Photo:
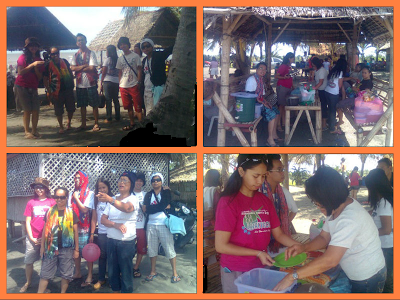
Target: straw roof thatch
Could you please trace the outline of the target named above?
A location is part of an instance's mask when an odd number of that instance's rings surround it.
[[[321,43],[348,43],[353,34],[353,30],[354,24],[358,24],[361,34],[359,35],[358,42],[366,42],[381,45],[389,41],[390,35],[384,23],[384,19],[388,19],[393,23],[393,7],[233,7],[219,8],[214,8],[204,8],[204,34],[207,38],[220,39],[222,34],[222,17],[236,17],[239,15],[246,16],[246,21],[239,21],[239,25],[232,34],[236,38],[241,38],[252,40],[265,41],[265,35],[263,30],[264,24],[272,24],[272,41],[281,33],[276,42],[286,43],[290,44],[303,42],[308,43],[320,42]],[[281,34],[282,28],[288,23],[290,24]]]
[[[16,50],[22,50],[24,46],[24,42],[27,37],[37,37],[43,49],[55,46],[61,50],[66,49],[77,49],[75,37],[46,7],[11,7],[7,9],[7,50],[13,51]]]
[[[180,182],[197,181],[197,164],[196,160],[189,162],[182,167],[180,168],[175,169],[170,172],[170,181],[171,183]]]
[[[156,11],[140,12],[137,16],[133,18],[127,26],[123,26],[124,20],[120,20],[111,22],[104,28],[102,30],[89,45],[89,49],[96,51],[105,50],[107,46],[111,44],[116,46],[119,38],[123,36],[128,37],[132,46],[141,40],[146,37],[151,38],[155,44],[164,48],[173,45],[175,42],[179,24],[179,18],[172,12],[170,8],[162,8]]]

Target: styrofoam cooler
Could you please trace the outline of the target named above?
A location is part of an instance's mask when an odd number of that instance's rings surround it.
[[[273,288],[289,273],[279,271],[271,270],[263,268],[256,268],[244,273],[237,278],[234,282],[238,289],[238,293],[285,293],[290,291],[295,285],[298,281],[294,281],[291,286],[281,291],[273,291]]]

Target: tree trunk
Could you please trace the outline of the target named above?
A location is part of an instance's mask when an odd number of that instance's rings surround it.
[[[318,170],[321,166],[321,154],[316,154],[316,158],[315,156],[317,168]]]
[[[157,134],[168,135],[179,138],[194,139],[195,126],[192,126],[194,119],[194,103],[193,99],[196,80],[196,7],[183,7],[181,13],[181,17],[173,52],[173,57],[171,66],[163,93],[159,102],[151,112],[147,121],[153,122],[157,130]]]
[[[221,154],[221,179],[223,186],[226,186],[226,184],[229,178],[229,161],[230,155],[228,154]]]
[[[262,42],[259,42],[260,54],[260,61],[263,61],[263,47],[261,46],[263,46]]]

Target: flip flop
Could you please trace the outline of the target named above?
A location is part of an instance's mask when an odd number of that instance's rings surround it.
[[[148,275],[145,279],[147,281],[153,281],[153,280],[157,275],[158,277],[158,273],[157,273],[153,275],[152,274]]]
[[[97,123],[96,126],[95,124],[92,130],[94,132],[102,130],[101,129]]]
[[[80,126],[75,129],[77,132],[82,131],[84,131],[88,128]]]
[[[332,132],[329,133],[333,134],[344,135],[344,131],[343,133],[340,129],[338,129]]]
[[[29,286],[26,282],[22,288],[21,286],[20,293],[25,293],[29,287]]]
[[[133,129],[133,125],[128,125],[126,126],[125,126],[121,129],[124,131],[131,131]]]
[[[93,285],[93,288],[97,290],[101,288],[101,286],[105,284],[105,281],[99,281]]]
[[[89,282],[85,281],[81,284],[82,289],[84,287],[91,286],[93,282],[94,281]]]
[[[171,279],[171,283],[177,283],[181,281],[181,279],[179,275],[177,276],[172,276]]]
[[[45,293],[51,293],[51,290],[47,288],[44,292]]]
[[[141,276],[140,269],[139,268],[137,269],[133,269],[133,277],[136,278],[140,278]]]
[[[266,141],[266,146],[271,147],[278,147],[280,146],[276,144],[272,144],[272,145],[267,142]]]
[[[60,134],[64,134],[65,133],[64,129],[62,129],[60,128],[58,133]]]
[[[274,141],[280,141],[278,142],[285,141],[281,138],[274,138]]]
[[[25,138],[28,139],[36,139],[36,138],[33,134],[29,133],[27,133],[26,135],[25,133]]]

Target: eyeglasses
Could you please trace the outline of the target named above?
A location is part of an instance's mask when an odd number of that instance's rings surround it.
[[[129,180],[121,179],[120,180],[119,178],[118,183],[124,183],[125,184],[131,182]]]
[[[35,184],[34,189],[38,189],[43,190],[46,188],[42,185],[36,185]]]
[[[57,56],[55,55],[59,56],[59,52],[53,52],[55,53],[50,53],[50,56]]]
[[[54,199],[57,200],[65,200],[68,198],[65,196],[54,196]]]
[[[277,172],[281,173],[285,171],[284,167],[283,169],[271,170],[268,171],[270,172]]]
[[[142,45],[141,49],[142,48],[143,49],[150,48],[153,46],[149,45]]]
[[[157,179],[153,179],[152,178],[151,183],[157,182],[160,182],[162,180],[159,178],[155,178]]]

